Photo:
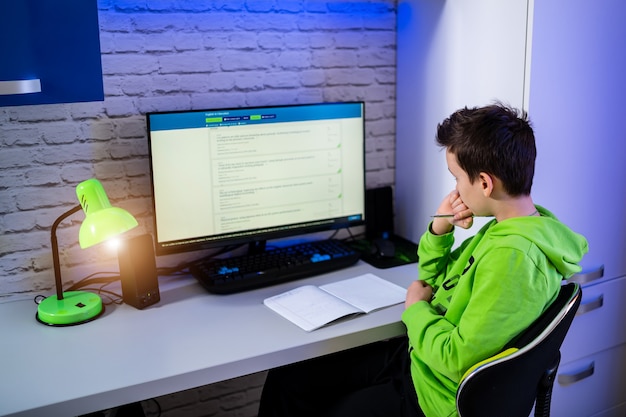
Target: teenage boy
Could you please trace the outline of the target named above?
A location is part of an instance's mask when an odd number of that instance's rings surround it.
[[[456,181],[456,187],[442,201],[433,220],[419,242],[419,279],[408,287],[402,321],[406,325],[408,337],[382,342],[270,371],[263,391],[259,416],[414,416],[443,417],[456,415],[455,396],[462,375],[474,364],[500,351],[508,342],[532,323],[557,296],[562,280],[581,270],[578,264],[587,250],[587,241],[560,222],[547,210],[535,204],[530,196],[536,155],[534,134],[526,115],[500,103],[484,107],[458,110],[437,127],[437,143],[445,149],[448,168]],[[494,217],[473,236],[453,250],[455,226],[466,228],[472,227],[474,215]]]

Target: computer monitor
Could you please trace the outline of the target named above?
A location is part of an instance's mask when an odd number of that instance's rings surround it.
[[[269,240],[359,225],[365,222],[365,167],[364,102],[343,102],[297,105],[160,112],[147,113],[147,119],[155,229],[155,248],[158,255],[191,251],[247,243],[258,245]]]

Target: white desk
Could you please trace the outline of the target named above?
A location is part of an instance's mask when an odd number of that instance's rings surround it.
[[[403,334],[404,327],[400,320],[403,304],[344,321],[307,333],[263,305],[262,300],[267,297],[307,283],[318,285],[356,276],[370,272],[405,287],[417,277],[417,265],[413,264],[389,269],[377,269],[360,261],[357,265],[337,272],[247,292],[224,296],[208,294],[192,277],[160,279],[161,302],[144,310],[138,310],[128,305],[108,306],[105,315],[93,322],[74,327],[54,328],[40,324],[35,320],[36,306],[32,301],[16,301],[0,304],[0,415],[32,416],[53,415],[75,416],[188,389],[331,353]]]

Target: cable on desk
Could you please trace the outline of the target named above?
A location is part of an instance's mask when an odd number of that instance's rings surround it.
[[[73,291],[80,289],[94,291],[99,295],[103,295],[110,300],[107,302],[102,301],[104,305],[118,304],[118,305],[122,303],[122,295],[103,288],[121,279],[119,273],[113,272],[95,272],[69,286],[68,288],[63,290],[64,292]],[[33,300],[36,304],[40,304],[46,297],[42,295],[36,295]],[[95,284],[102,284],[101,286],[94,288],[88,287]],[[98,277],[96,276],[101,274],[109,274],[108,276]]]

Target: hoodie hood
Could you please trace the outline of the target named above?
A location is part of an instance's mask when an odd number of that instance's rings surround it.
[[[490,227],[489,234],[493,236],[505,236],[518,235],[532,242],[542,251],[563,277],[567,278],[581,270],[579,263],[588,250],[588,244],[584,236],[574,232],[558,220],[555,215],[548,210],[538,205],[536,207],[541,216],[518,217],[505,220]]]

